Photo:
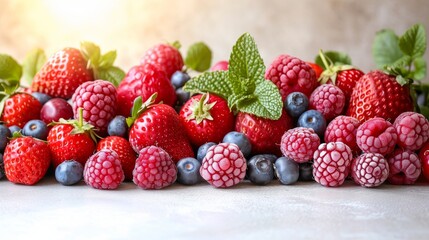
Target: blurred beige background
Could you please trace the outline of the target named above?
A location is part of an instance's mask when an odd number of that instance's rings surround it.
[[[0,0],[0,52],[10,54],[20,61],[24,59],[26,53],[32,49],[38,47],[45,49],[48,55],[64,47],[78,47],[81,40],[95,41],[105,51],[112,49],[118,49],[118,64],[126,71],[138,62],[145,50],[157,43],[178,40],[182,43],[182,54],[192,42],[205,41],[213,51],[213,61],[228,59],[231,48],[237,38],[244,32],[250,32],[254,37],[267,66],[278,54],[286,53],[299,57],[304,60],[312,60],[319,49],[343,51],[349,53],[355,65],[366,71],[374,68],[371,52],[371,45],[376,31],[383,28],[392,28],[399,34],[415,23],[422,23],[429,28],[429,1],[425,0],[295,0],[268,0],[260,1],[252,0],[151,0],[131,1],[109,0],[41,0],[37,1],[25,0]]]

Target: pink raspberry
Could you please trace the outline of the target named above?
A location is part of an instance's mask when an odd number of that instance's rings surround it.
[[[376,153],[364,153],[352,161],[351,172],[352,177],[356,183],[364,187],[376,187],[380,185],[388,178],[389,174],[389,168],[387,160],[385,159],[383,155]]]
[[[429,122],[426,117],[419,113],[413,112],[404,112],[397,117],[392,126],[396,129],[397,136],[398,134],[398,139],[397,143],[400,147],[414,151],[420,149],[423,145],[429,138]]]
[[[328,125],[325,131],[324,137],[325,143],[332,142],[342,142],[349,146],[354,154],[359,152],[360,150],[357,144],[356,140],[356,136],[357,130],[360,125],[360,123],[357,119],[350,116],[345,116],[341,115],[333,119]]]
[[[79,108],[83,108],[83,119],[94,126],[98,131],[102,135],[107,133],[107,127],[110,121],[116,116],[117,94],[115,86],[110,82],[103,80],[96,80],[83,83],[77,88],[72,97],[74,117],[77,119],[79,118]]]
[[[292,92],[302,92],[308,97],[318,85],[318,82],[316,78],[316,74],[312,67],[305,62],[295,57],[287,55],[279,55],[271,64],[266,71],[265,78],[273,82],[279,89],[283,100]]]
[[[210,69],[210,71],[224,71],[228,70],[229,66],[229,62],[224,60],[220,61],[214,64]]]
[[[310,108],[317,110],[322,113],[326,120],[329,121],[341,114],[345,105],[345,96],[342,90],[338,87],[334,85],[330,84],[324,84],[317,87],[311,94],[309,100],[310,104]]]
[[[341,142],[332,142],[328,143],[324,143],[320,144],[318,148],[314,153],[313,158],[314,158],[313,171],[314,180],[324,186],[331,187],[336,187],[342,185],[347,176],[348,176],[349,170],[353,157],[351,149],[345,144]]]
[[[134,170],[133,171],[133,181],[136,185],[145,190],[152,189],[160,189],[169,186],[174,183],[177,177],[177,169],[175,163],[167,152],[161,148],[156,146],[149,146],[140,150],[139,155],[136,161]]]
[[[388,181],[393,184],[401,185],[406,184],[414,184],[419,177],[421,172],[421,163],[419,158],[417,154],[416,154],[410,150],[400,149],[396,149],[387,159],[389,166],[389,174]]]
[[[184,63],[183,59],[181,54],[177,48],[171,45],[167,44],[158,44],[147,50],[144,55],[140,62],[141,65],[152,64],[157,66],[161,70],[165,72],[170,79],[174,72],[182,70]]]
[[[204,179],[213,186],[217,188],[227,188],[237,184],[244,179],[246,172],[247,165],[246,160],[243,155],[239,148],[236,144],[230,143],[220,143],[209,148],[206,155],[202,161],[202,165],[200,169],[200,173],[203,179]]]
[[[313,158],[313,154],[317,149],[320,144],[320,140],[319,136],[315,133],[313,129],[309,128],[300,127],[296,127],[285,132],[282,137],[280,145],[280,149],[284,156],[288,157],[299,163],[307,162]]]
[[[362,151],[368,153],[378,153],[382,155],[386,155],[390,153],[394,150],[398,137],[394,127],[391,123],[384,119],[376,117],[366,121],[357,129],[356,137],[357,139],[357,144]]]
[[[85,183],[93,188],[106,190],[109,189],[117,189],[124,179],[124,173],[122,169],[120,160],[116,152],[108,150],[102,150],[97,152],[93,155],[86,161],[83,174]]]

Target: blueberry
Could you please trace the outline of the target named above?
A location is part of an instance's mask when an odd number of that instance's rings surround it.
[[[274,176],[273,162],[269,154],[260,154],[260,155],[256,155],[251,158],[247,163],[247,178],[253,183],[259,185],[265,185],[269,183],[273,180]]]
[[[222,142],[227,143],[233,143],[237,145],[243,154],[245,158],[248,158],[250,156],[251,152],[251,145],[250,141],[246,135],[242,133],[234,131],[233,131],[226,134],[223,139]]]
[[[83,174],[83,166],[78,162],[74,160],[67,160],[59,164],[55,170],[55,177],[57,181],[63,185],[69,186],[77,183],[82,180]]]
[[[119,136],[125,138],[127,137],[128,126],[127,125],[125,116],[117,115],[109,122],[107,131],[109,136]]]
[[[416,100],[419,107],[425,106],[426,102],[426,97],[424,93],[420,93],[419,95],[418,93],[417,99],[418,100]]]
[[[43,105],[52,98],[48,95],[40,92],[32,92],[31,95],[38,100],[41,104],[42,105]]]
[[[171,82],[173,86],[177,89],[182,87],[184,86],[186,82],[190,80],[190,76],[186,73],[181,71],[176,71],[171,77]]]
[[[3,154],[0,153],[0,179],[1,179],[5,176],[4,167]]]
[[[301,127],[312,128],[319,136],[322,140],[327,124],[323,114],[316,110],[308,110],[303,113],[299,118],[297,124],[298,127]]]
[[[287,185],[295,183],[298,180],[299,176],[299,164],[294,161],[293,160],[286,157],[281,157],[276,160],[276,161],[274,165],[275,173],[278,178],[282,184]]]
[[[308,162],[304,163],[300,163],[299,166],[299,180],[302,181],[313,181],[313,163],[311,162]]]
[[[194,185],[200,182],[201,181],[201,177],[199,171],[199,170],[201,166],[200,162],[196,159],[194,158],[189,157],[181,159],[177,163],[177,182],[186,185]]]
[[[12,135],[10,130],[9,129],[6,125],[1,124],[0,127],[0,152],[3,152],[7,144],[9,139]]]
[[[22,130],[19,126],[13,125],[14,126],[10,126],[9,129],[12,135],[16,132],[20,132]]]
[[[216,145],[216,143],[212,142],[208,142],[204,144],[199,147],[197,153],[197,159],[201,164],[203,160],[203,159],[207,153],[208,149],[212,146]]]
[[[181,88],[177,88],[179,89],[176,89],[177,102],[177,105],[181,106],[185,104],[190,98],[190,93],[185,91]]]
[[[285,100],[284,105],[286,111],[289,115],[290,116],[294,118],[297,118],[304,112],[308,109],[309,103],[308,97],[304,94],[300,92],[293,92],[289,94]]]
[[[43,140],[47,140],[48,130],[46,123],[41,120],[30,120],[25,124],[23,129],[22,130],[22,134],[25,136],[29,136]]]

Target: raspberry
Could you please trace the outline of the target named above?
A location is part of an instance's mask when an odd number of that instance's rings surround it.
[[[217,188],[225,188],[230,187],[237,184],[244,179],[246,172],[247,165],[246,160],[243,155],[239,148],[236,144],[230,143],[220,143],[220,144],[210,147],[203,161],[200,169],[200,173],[203,178],[204,179],[213,186]]]
[[[355,118],[348,116],[344,116],[342,115],[335,118],[329,123],[327,127],[324,135],[324,139],[326,143],[331,142],[342,142],[349,146],[353,153],[357,153],[360,150],[356,142],[356,136],[357,130],[361,123]]]
[[[178,49],[171,45],[167,44],[160,44],[154,46],[146,51],[143,57],[140,62],[142,65],[151,64],[155,65],[161,70],[165,72],[170,79],[174,72],[182,70],[184,63],[183,59]]]
[[[356,183],[364,187],[376,187],[380,185],[388,178],[389,174],[389,168],[387,160],[381,154],[375,153],[364,153],[353,160],[351,169],[352,173],[351,172],[352,177]]]
[[[279,55],[271,64],[267,70],[265,74],[265,78],[271,81],[279,88],[283,101],[284,101],[289,93],[294,92],[303,92],[308,98],[318,84],[315,71],[306,63],[298,58],[287,55]]]
[[[397,185],[408,184],[414,184],[419,177],[421,172],[421,163],[419,158],[417,154],[416,154],[410,150],[400,149],[396,149],[387,159],[389,166],[389,174],[388,181],[393,184],[399,184]]]
[[[320,111],[323,115],[327,121],[329,121],[341,114],[345,105],[345,96],[340,88],[331,84],[324,84],[319,86],[312,92],[309,100],[310,102],[310,108]]]
[[[85,164],[84,171],[84,180],[86,184],[94,188],[99,189],[107,190],[108,189],[117,189],[124,179],[124,175],[118,155],[113,151],[107,150],[103,150],[97,152],[90,157]]]
[[[107,81],[103,80],[96,80],[83,83],[77,88],[72,97],[74,117],[77,119],[79,118],[79,108],[83,108],[83,119],[87,122],[91,124],[97,129],[100,134],[107,134],[107,127],[109,123],[116,115],[117,95],[115,86],[111,83]]]
[[[414,151],[420,149],[423,145],[429,138],[429,122],[426,117],[419,113],[413,112],[404,112],[398,116],[394,122],[393,127],[395,128],[398,135],[398,139],[397,143],[400,147]]]
[[[390,153],[394,150],[398,137],[394,127],[391,123],[386,120],[382,118],[377,117],[366,121],[362,125],[358,127],[356,135],[357,140],[357,144],[362,151],[368,153],[378,153],[382,155],[386,155]]]
[[[307,162],[312,159],[314,153],[317,149],[320,144],[320,140],[319,136],[315,133],[313,129],[309,128],[300,127],[296,127],[285,132],[282,137],[280,145],[281,152],[287,157],[288,157],[299,163]]]
[[[133,171],[133,181],[136,185],[145,190],[152,189],[160,189],[169,186],[174,183],[177,177],[177,169],[175,163],[167,152],[161,148],[156,146],[149,146],[140,150],[139,155],[136,161],[135,167]]]
[[[324,143],[320,144],[318,148],[314,153],[313,158],[314,158],[313,171],[314,180],[324,186],[331,187],[336,187],[342,185],[344,181],[348,175],[351,162],[353,157],[351,149],[345,144],[341,142],[332,142],[328,143]]]

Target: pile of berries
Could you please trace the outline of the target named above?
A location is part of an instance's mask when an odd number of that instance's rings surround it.
[[[116,189],[125,181],[133,182],[142,189],[162,189],[176,182],[187,185],[193,185],[205,181],[217,188],[228,188],[246,180],[258,185],[266,185],[277,179],[281,184],[288,185],[300,181],[315,181],[326,187],[339,187],[350,177],[356,184],[366,187],[377,187],[386,181],[392,184],[414,184],[422,175],[429,181],[429,121],[421,114],[413,111],[412,99],[407,85],[399,85],[394,76],[381,71],[362,72],[356,68],[339,68],[334,77],[320,66],[289,55],[279,55],[266,70],[265,79],[277,87],[283,102],[280,119],[269,119],[244,111],[234,111],[229,106],[229,100],[211,91],[192,95],[184,90],[192,72],[186,67],[180,51],[172,45],[160,44],[148,50],[138,64],[130,69],[118,84],[102,79],[96,68],[88,68],[88,56],[75,48],[66,48],[53,55],[36,74],[30,88],[8,94],[5,98],[0,127],[0,177],[15,183],[33,185],[49,174],[51,166],[56,179],[62,185],[73,185],[83,181],[95,189]],[[228,61],[222,61],[212,66],[211,72],[228,71]],[[318,81],[319,76],[327,82]]]

